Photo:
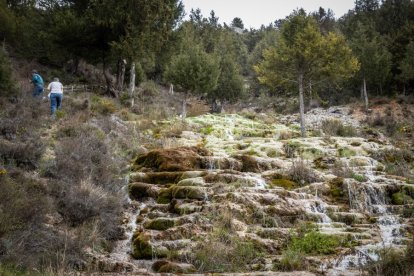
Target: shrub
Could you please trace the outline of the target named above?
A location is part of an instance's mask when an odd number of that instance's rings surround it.
[[[293,161],[292,165],[288,171],[287,172],[288,177],[289,176],[290,180],[295,181],[293,182],[298,183],[302,186],[319,181],[319,178],[313,170],[307,165],[303,159],[298,159],[300,160]]]
[[[152,98],[159,95],[160,93],[160,91],[157,85],[154,81],[150,80],[150,81],[143,82],[140,86],[140,90],[141,94],[144,98]]]
[[[372,153],[372,157],[380,162],[385,165],[385,171],[389,174],[397,175],[410,178],[414,177],[410,172],[411,168],[411,164],[414,160],[413,155],[411,150],[399,149],[387,149],[380,151],[376,151]]]
[[[339,160],[336,160],[333,167],[332,168],[332,172],[335,176],[343,178],[352,178],[354,174],[353,170],[345,163]]]
[[[340,120],[336,119],[329,119],[323,121],[321,127],[322,131],[327,135],[335,136],[348,137],[352,137],[357,135],[358,133],[354,126],[348,125],[344,125]]]
[[[320,255],[320,254],[324,255],[331,254],[335,252],[336,247],[340,246],[340,241],[337,236],[322,234],[316,230],[312,230],[302,235],[292,235],[291,240],[289,247],[291,249],[298,252],[302,252],[306,254],[316,255]]]
[[[226,272],[230,271],[235,272],[241,272],[246,271],[248,265],[252,263],[256,259],[262,255],[263,249],[251,241],[245,241],[235,235],[232,235],[227,243],[223,243],[223,233],[219,236],[210,235],[207,241],[199,244],[196,248],[194,253],[195,257],[192,262],[198,269],[199,272]]]
[[[408,246],[405,252],[401,252],[401,250],[390,248],[385,249],[380,252],[380,256],[379,260],[366,266],[365,268],[369,275],[385,275],[390,276],[413,275],[414,271],[414,265],[413,261],[414,251],[414,242],[411,242]]]
[[[111,99],[107,98],[101,97],[94,95],[91,99],[91,111],[102,115],[106,115],[114,113],[116,110],[117,109],[115,104]]]
[[[296,271],[305,270],[308,266],[306,261],[305,256],[302,252],[289,248],[282,252],[282,257],[280,261],[275,265],[275,269],[277,270],[288,271]]]
[[[382,127],[385,131],[386,134],[391,137],[395,135],[398,131],[398,123],[392,115],[393,114],[388,114],[384,116],[379,115],[381,114],[377,114],[374,116],[370,116],[372,117],[367,118],[367,122],[370,127]]]
[[[14,165],[31,169],[34,169],[38,167],[39,160],[44,151],[44,146],[39,137],[33,137],[24,140],[26,141],[16,141],[12,142],[7,140],[0,139],[0,161],[5,164]]]
[[[9,96],[16,92],[16,88],[14,86],[12,78],[12,70],[9,59],[8,58],[5,52],[0,47],[0,96]]]

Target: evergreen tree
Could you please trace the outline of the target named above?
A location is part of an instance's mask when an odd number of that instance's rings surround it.
[[[344,38],[339,35],[331,33],[326,37],[322,36],[316,21],[302,10],[298,10],[293,13],[283,25],[281,31],[281,36],[276,47],[270,48],[264,52],[264,60],[255,67],[260,82],[273,87],[294,82],[298,85],[299,94],[301,130],[302,138],[306,135],[304,112],[304,101],[303,96],[306,79],[312,79],[320,75],[324,75],[334,78],[340,78],[349,77],[358,67],[358,62],[352,55],[351,49],[346,44]]]
[[[372,27],[358,23],[359,28],[355,32],[353,36],[351,45],[354,52],[361,64],[359,74],[358,76],[361,81],[361,94],[364,99],[366,109],[368,109],[369,102],[368,99],[367,84],[378,87],[381,91],[383,86],[387,81],[390,76],[391,71],[391,56],[386,47],[384,41],[377,32],[374,31]]]
[[[216,89],[220,72],[219,63],[216,57],[207,53],[199,47],[195,46],[192,47],[186,52],[173,57],[165,73],[166,80],[178,86],[184,96],[182,108],[182,118],[186,118],[186,108],[187,100],[189,95],[197,95],[208,94]]]
[[[243,97],[244,91],[243,77],[240,75],[237,64],[233,60],[230,55],[225,55],[221,58],[220,65],[220,76],[219,76],[217,88],[209,93],[208,96],[211,102],[213,112],[221,112],[226,102],[233,102]]]
[[[410,82],[414,80],[414,41],[411,41],[408,45],[405,54],[405,56],[401,62],[399,68],[401,72],[399,76],[398,77],[401,82],[402,82],[403,86],[403,94],[407,93],[406,92],[406,87]]]

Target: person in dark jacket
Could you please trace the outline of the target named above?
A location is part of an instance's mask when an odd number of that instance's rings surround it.
[[[32,71],[32,76],[31,83],[33,83],[34,87],[33,91],[32,93],[33,97],[41,97],[44,90],[44,82],[42,78],[39,73],[35,70]]]

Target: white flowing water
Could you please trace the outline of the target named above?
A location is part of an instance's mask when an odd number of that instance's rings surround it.
[[[350,208],[357,212],[364,212],[375,217],[377,222],[380,241],[365,245],[355,247],[352,253],[343,256],[336,261],[330,275],[347,275],[348,271],[353,269],[357,269],[379,259],[379,250],[389,247],[395,247],[401,244],[402,237],[401,232],[401,225],[399,216],[388,213],[386,198],[384,188],[379,184],[373,182],[377,180],[376,175],[367,173],[368,182],[364,183],[348,183],[349,200]]]

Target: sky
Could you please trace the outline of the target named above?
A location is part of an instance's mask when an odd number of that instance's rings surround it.
[[[336,18],[338,18],[345,14],[348,10],[354,8],[354,0],[252,0],[182,0],[185,7],[186,15],[186,19],[191,10],[192,9],[200,8],[204,17],[209,17],[211,10],[214,10],[216,17],[218,17],[220,23],[225,23],[230,24],[233,18],[237,17],[241,18],[246,29],[253,28],[258,29],[262,24],[266,26],[278,19],[282,19],[289,15],[294,10],[297,8],[303,8],[308,12],[316,11],[322,6],[326,11],[329,7],[334,13]]]

